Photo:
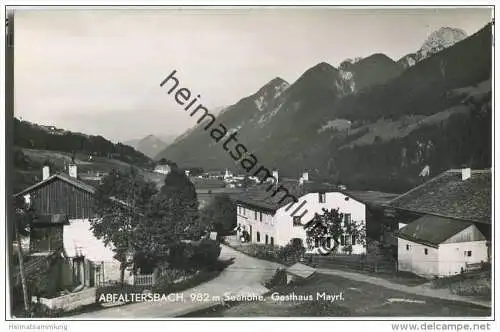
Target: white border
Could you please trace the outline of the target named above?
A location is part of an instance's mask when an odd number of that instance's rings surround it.
[[[329,1],[240,1],[233,3],[226,1],[186,1],[180,2],[168,1],[113,1],[105,0],[75,1],[70,0],[64,1],[15,1],[7,0],[2,4],[1,17],[5,22],[5,6],[12,6],[17,10],[42,9],[41,5],[58,5],[60,9],[77,9],[71,6],[79,5],[84,8],[98,5],[99,9],[116,8],[112,6],[120,5],[122,9],[140,9],[143,5],[156,6],[151,8],[169,6],[181,7],[188,5],[197,5],[203,8],[214,5],[228,8],[238,4],[238,8],[262,6],[313,6],[329,6],[350,7],[357,6],[365,8],[372,8],[382,6],[391,6],[395,8],[407,8],[407,6],[434,7],[465,6],[469,7],[488,6],[494,5],[493,1],[438,1],[406,1],[403,6],[400,1],[380,1],[376,3],[369,1],[343,1],[339,2]],[[450,317],[419,318],[389,317],[370,318],[366,317],[344,318],[331,317],[336,323],[317,321],[313,318],[286,318],[288,322],[281,321],[276,323],[274,318],[261,319],[264,321],[255,322],[255,318],[242,319],[246,322],[236,321],[224,321],[224,328],[241,331],[252,330],[262,327],[274,327],[280,329],[314,329],[318,328],[333,329],[347,329],[356,331],[368,328],[374,331],[383,330],[392,331],[391,325],[398,321],[414,322],[421,323],[441,320],[445,323],[457,324],[471,322],[470,318],[455,318],[461,321],[449,321]],[[50,321],[54,323],[66,323],[67,331],[112,330],[117,327],[128,329],[147,328],[164,329],[165,320],[131,321],[71,321],[59,319]],[[168,321],[168,328],[186,329],[188,327],[202,330],[207,328],[205,321],[187,321],[177,319]],[[2,143],[0,147],[0,166],[1,170],[0,181],[4,190],[5,158],[5,135],[2,135]],[[41,323],[41,320],[29,320],[24,322],[18,321],[4,321],[1,326],[3,331],[17,331],[11,327],[26,323]],[[0,193],[0,208],[5,216],[5,192],[3,189]],[[5,299],[5,274],[0,274],[0,281],[2,285],[1,299]],[[2,39],[1,59],[5,59],[5,53],[4,39]],[[5,129],[5,111],[1,117],[1,129]],[[2,61],[1,70],[2,76],[5,77],[5,62]],[[498,283],[494,273],[494,288],[495,296]],[[0,245],[5,249],[5,236],[0,239]],[[5,105],[5,96],[3,91],[0,95],[2,104]],[[492,331],[499,326],[495,322],[491,322]],[[495,136],[494,148],[496,157],[496,143],[499,135]],[[2,254],[1,264],[5,263],[6,255]],[[495,187],[498,185],[497,180],[493,171]],[[495,110],[496,92],[492,102]],[[5,91],[4,79],[0,87]],[[494,227],[494,239],[498,232]],[[496,124],[496,119],[494,115],[492,124]],[[2,310],[6,302],[1,301]],[[495,17],[499,10],[495,7]],[[496,203],[496,194],[492,198]],[[226,319],[209,319],[219,321]],[[495,83],[495,72],[492,77]],[[249,321],[254,321],[251,327]],[[492,165],[494,171],[495,160]],[[494,56],[494,65],[497,58]],[[210,329],[217,327],[211,325]],[[329,319],[322,317],[317,319]],[[493,313],[495,307],[493,302]]]

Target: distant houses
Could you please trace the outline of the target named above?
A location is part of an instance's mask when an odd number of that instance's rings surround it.
[[[165,164],[160,164],[155,167],[154,172],[167,175],[168,174],[170,173],[171,169],[171,167],[169,165]]]
[[[102,240],[96,238],[91,230],[90,219],[97,217],[93,210],[93,201],[96,188],[79,179],[76,164],[70,164],[68,173],[51,174],[48,165],[43,168],[43,180],[14,195],[24,197],[25,201],[34,206],[36,213],[39,217],[33,223],[29,238],[24,240],[25,247],[29,247],[28,256],[50,254],[57,251],[61,252],[67,263],[60,269],[61,286],[79,284],[91,287],[103,282],[120,280],[120,262],[114,258],[113,247],[105,245]],[[111,200],[116,204],[124,204],[116,200]]]
[[[316,213],[322,214],[323,209],[337,209],[343,214],[346,223],[354,222],[361,226],[366,226],[367,216],[367,208],[373,204],[379,195],[372,191],[370,205],[365,201],[355,197],[357,195],[345,191],[336,186],[309,181],[308,173],[306,172],[298,179],[278,179],[276,186],[281,185],[287,189],[290,195],[297,197],[298,201],[290,208],[290,200],[281,201],[283,193],[274,194],[273,190],[267,191],[268,184],[250,188],[237,198],[237,227],[240,238],[246,232],[249,236],[248,242],[283,246],[289,243],[293,239],[300,238],[305,245],[307,240],[305,225],[310,222]],[[366,244],[358,243],[355,237],[345,235],[340,238],[341,245],[337,248],[341,253],[346,246],[352,247],[352,254],[359,254],[366,253]],[[330,238],[315,239],[314,246],[310,251],[315,252],[321,248],[333,248],[335,242]],[[277,171],[273,177],[278,178]],[[299,207],[297,213],[292,212]],[[362,196],[362,192],[355,193]]]
[[[433,178],[419,186],[399,196],[387,203],[387,214],[398,226],[399,230],[395,232],[397,238],[398,266],[399,270],[412,272],[419,275],[432,277],[453,275],[477,268],[491,260],[491,243],[492,239],[491,210],[492,199],[491,192],[491,170],[472,170],[468,168],[457,170],[449,170]]]

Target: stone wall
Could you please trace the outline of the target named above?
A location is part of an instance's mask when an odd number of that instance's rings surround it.
[[[60,310],[69,311],[77,308],[83,306],[95,303],[96,299],[96,288],[88,288],[90,289],[85,289],[79,292],[70,294],[55,298],[50,299],[44,298],[40,298],[40,303],[44,304],[49,308],[53,310]]]

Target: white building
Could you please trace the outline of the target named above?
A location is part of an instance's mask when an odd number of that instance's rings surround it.
[[[161,174],[165,174],[166,175],[170,173],[171,169],[172,168],[168,165],[157,165],[153,171]]]
[[[306,230],[304,226],[311,221],[316,213],[322,214],[324,209],[339,209],[339,212],[344,214],[344,220],[353,222],[359,225],[366,225],[366,205],[344,193],[334,190],[332,186],[318,185],[310,182],[303,177],[299,180],[281,180],[268,192],[269,185],[265,184],[249,190],[237,199],[237,221],[238,235],[242,236],[245,230],[250,236],[250,242],[283,246],[287,244],[294,238],[302,239],[304,246],[307,242]],[[346,245],[352,244],[352,254],[366,253],[365,245],[359,243],[350,236],[343,236],[340,240],[342,245],[337,248],[341,253]],[[313,245],[318,248],[323,247],[332,248],[335,242],[330,239],[324,239],[323,243],[318,238]],[[279,201],[287,194],[284,189],[278,190],[274,196],[275,190],[281,187],[286,189],[290,195],[295,195],[298,201],[290,207],[291,196],[281,202]]]
[[[394,224],[398,226],[397,236],[398,264],[400,270],[412,272],[416,274],[429,277],[454,275],[469,270],[480,267],[481,263],[491,262],[491,170],[473,170],[466,168],[459,170],[449,170],[433,178],[419,186],[391,200],[387,205]]]
[[[486,238],[472,222],[455,220],[429,215],[425,215],[401,229],[398,235],[398,270],[403,271],[408,271],[419,275],[431,277],[436,276],[449,276],[464,272],[473,266],[488,261],[488,251]]]

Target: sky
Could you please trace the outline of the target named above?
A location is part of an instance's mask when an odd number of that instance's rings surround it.
[[[232,105],[242,98],[252,94],[275,77],[280,77],[291,84],[309,68],[321,62],[326,62],[336,67],[346,58],[365,57],[375,53],[383,53],[395,60],[409,53],[417,51],[430,33],[444,26],[463,29],[469,36],[491,21],[492,11],[486,8],[395,9],[286,8],[268,8],[156,9],[115,9],[29,10],[17,11],[15,15],[15,46],[14,62],[15,116],[33,122],[104,137],[115,142],[141,138],[147,135],[178,135],[195,124],[195,119],[189,117],[160,84],[174,69],[180,82],[179,87],[187,87],[194,95],[200,94],[199,102],[210,108]]]

